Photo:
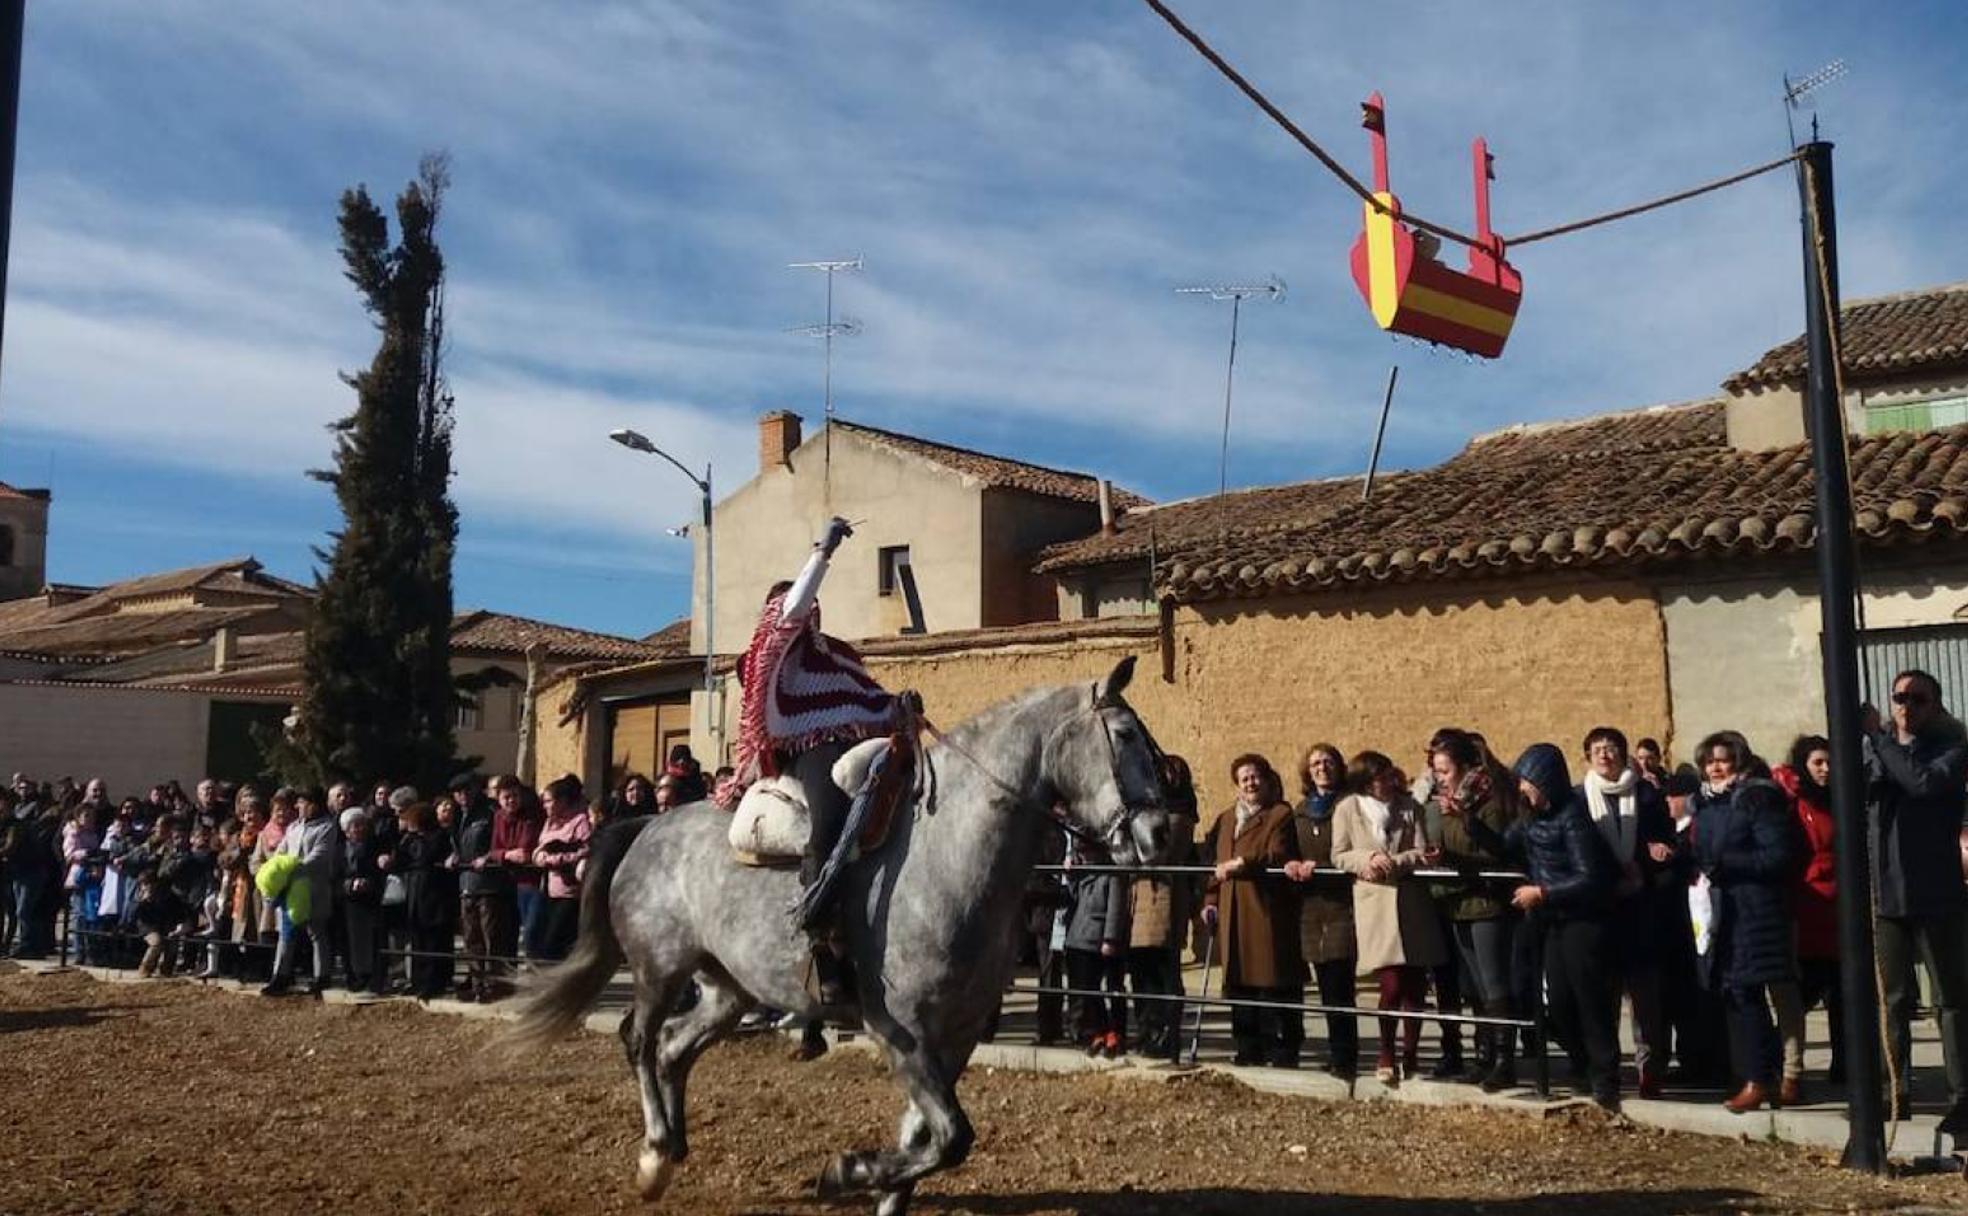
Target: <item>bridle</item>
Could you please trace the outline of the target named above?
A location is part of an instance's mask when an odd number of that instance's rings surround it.
[[[1119,749],[1104,711],[1123,708],[1132,715],[1153,760],[1158,786],[1165,755],[1145,723],[1120,696],[1105,697],[1096,683],[1089,686],[1090,700],[1086,714],[1097,722],[1107,751],[1110,780],[1120,800],[1120,809],[1104,833],[1096,833],[1048,810],[1048,815],[1066,832],[1077,839],[1104,847],[1110,855],[1117,855],[1117,846],[1132,839],[1133,824],[1145,808],[1131,804],[1123,786]],[[1050,752],[1053,738],[1078,719],[1076,714],[1056,726],[1047,738],[1046,750]]]

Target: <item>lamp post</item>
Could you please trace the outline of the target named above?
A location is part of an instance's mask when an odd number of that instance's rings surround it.
[[[632,429],[621,428],[610,432],[609,437],[618,444],[635,451],[660,457],[676,468],[698,488],[701,498],[701,520],[705,549],[705,648],[703,682],[708,722],[716,750],[713,759],[721,761],[722,721],[715,700],[715,583],[712,480],[712,467],[708,461],[701,478],[675,458],[652,443],[647,437]]]

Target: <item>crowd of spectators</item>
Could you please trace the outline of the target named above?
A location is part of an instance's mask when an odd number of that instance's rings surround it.
[[[1550,742],[1529,746],[1507,767],[1477,731],[1444,727],[1425,742],[1412,775],[1386,755],[1316,743],[1298,757],[1296,805],[1265,756],[1241,755],[1229,767],[1236,800],[1202,825],[1186,766],[1173,756],[1165,778],[1176,820],[1176,864],[1196,861],[1195,874],[1126,875],[1074,865],[1069,843],[1054,842],[1066,868],[1034,876],[1027,925],[1043,983],[1083,995],[1040,1000],[1039,1040],[1074,1039],[1093,1055],[1181,1053],[1180,1007],[1154,999],[1134,1002],[1139,1034],[1128,1039],[1125,976],[1144,998],[1180,992],[1178,956],[1190,915],[1231,1010],[1236,1063],[1297,1068],[1304,1054],[1304,1004],[1311,984],[1326,1027],[1325,1068],[1350,1079],[1361,1065],[1355,993],[1377,993],[1377,1078],[1391,1085],[1422,1074],[1422,1011],[1542,1024],[1570,1064],[1575,1091],[1616,1110],[1624,1088],[1654,1098],[1672,1081],[1723,1089],[1733,1112],[1806,1101],[1805,1014],[1823,1003],[1832,1021],[1827,1085],[1843,1085],[1830,744],[1820,736],[1798,737],[1774,766],[1734,730],[1705,736],[1680,770],[1667,769],[1659,743],[1605,725],[1589,731],[1572,757]],[[1952,1106],[1942,1130],[1968,1131],[1968,782],[1968,734],[1944,706],[1934,677],[1912,670],[1894,680],[1889,716],[1869,711],[1861,753],[1894,1102],[1904,1111],[1919,962],[1938,1010]],[[1522,1027],[1440,1020],[1430,1076],[1500,1090],[1517,1084]],[[1631,1016],[1632,1082],[1622,1085],[1621,1011]]]
[[[101,780],[40,782],[17,772],[0,798],[0,948],[17,958],[44,959],[58,952],[58,925],[67,924],[69,956],[85,964],[134,965],[143,976],[185,974],[255,980],[265,995],[321,991],[337,980],[350,991],[492,1001],[511,994],[514,963],[562,959],[577,937],[580,887],[592,831],[614,817],[654,813],[705,796],[708,781],[686,748],[678,748],[657,781],[632,774],[615,795],[589,801],[577,776],[560,776],[536,792],[512,776],[462,776],[433,798],[395,782],[270,789],[205,780],[189,795],[174,781],[113,803]]]
[[[1798,737],[1773,767],[1733,730],[1705,736],[1679,771],[1666,769],[1660,744],[1602,725],[1581,740],[1576,783],[1564,748],[1535,743],[1506,766],[1477,731],[1443,727],[1424,743],[1412,774],[1387,755],[1316,742],[1296,758],[1297,801],[1266,757],[1246,753],[1229,766],[1236,799],[1203,823],[1187,764],[1171,755],[1162,774],[1177,843],[1163,873],[1120,873],[1053,833],[1027,893],[1024,927],[1043,988],[1037,1013],[1040,1042],[1077,1041],[1089,1054],[1180,1056],[1186,1031],[1181,977],[1184,947],[1196,950],[1229,999],[1237,1064],[1300,1067],[1310,985],[1326,1031],[1324,1067],[1348,1079],[1360,1070],[1359,989],[1376,993],[1377,1079],[1392,1085],[1420,1075],[1423,1023],[1439,1019],[1430,1076],[1500,1090],[1517,1084],[1523,1021],[1545,1026],[1571,1066],[1575,1090],[1612,1109],[1622,1101],[1621,1007],[1631,1016],[1633,1090],[1654,1098],[1671,1079],[1723,1087],[1735,1112],[1805,1101],[1805,1016],[1820,1002],[1831,1012],[1829,1084],[1843,1084],[1830,745],[1823,737]],[[656,781],[632,774],[612,797],[590,801],[572,774],[533,790],[511,776],[463,778],[432,798],[388,781],[317,789],[163,785],[113,803],[100,780],[42,784],[19,774],[0,796],[0,943],[28,959],[51,954],[62,907],[82,962],[134,963],[144,974],[252,977],[271,996],[339,981],[352,990],[493,1001],[511,993],[511,961],[564,958],[577,935],[580,886],[592,831],[611,817],[650,814],[705,797],[713,779],[680,747]],[[1914,670],[1895,678],[1889,715],[1869,713],[1862,751],[1893,1098],[1904,1109],[1918,962],[1940,1016],[1952,1105],[1943,1130],[1968,1130],[1968,732],[1945,708],[1934,677]]]

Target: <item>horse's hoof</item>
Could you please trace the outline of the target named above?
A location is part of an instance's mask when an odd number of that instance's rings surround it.
[[[672,1181],[677,1164],[667,1156],[654,1149],[646,1148],[641,1152],[636,1173],[636,1186],[644,1201],[654,1202],[660,1199]]]
[[[833,1201],[853,1193],[858,1189],[850,1180],[850,1171],[854,1159],[852,1154],[844,1153],[829,1161],[816,1182],[816,1196],[823,1201]]]
[[[816,1181],[815,1188],[817,1198],[823,1201],[831,1201],[841,1198],[846,1192],[841,1175],[840,1160],[837,1158],[826,1165]]]

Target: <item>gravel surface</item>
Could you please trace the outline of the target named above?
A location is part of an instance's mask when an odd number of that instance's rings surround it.
[[[522,1059],[501,1051],[499,1025],[428,1013],[404,1001],[352,1007],[247,998],[170,982],[127,984],[9,971],[0,974],[0,1213],[646,1212],[630,1185],[641,1120],[631,1081],[613,1036],[587,1035]],[[1153,1080],[977,1071],[961,1087],[980,1139],[967,1166],[924,1184],[916,1211],[987,1216],[1202,1216],[1217,1213],[1346,1216],[1437,1216],[1468,1212],[1658,1216],[1669,1214],[1968,1210],[1968,1187],[1958,1178],[1875,1180],[1838,1171],[1824,1153],[1650,1131],[1579,1112],[1547,1117],[1369,1103],[1330,1103],[1260,1094],[1208,1073]],[[821,1213],[809,1183],[833,1151],[887,1142],[900,1101],[870,1056],[847,1050],[798,1066],[775,1039],[714,1048],[692,1076],[690,1157],[662,1208],[683,1213]]]

